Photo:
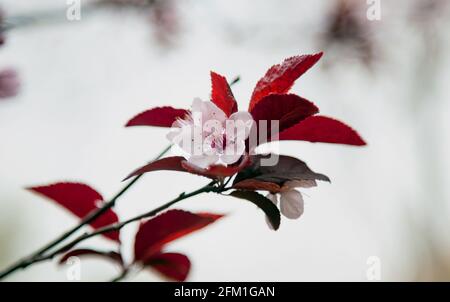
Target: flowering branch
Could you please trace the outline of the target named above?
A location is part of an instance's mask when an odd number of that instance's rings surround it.
[[[141,178],[143,174],[137,175],[111,199],[103,204],[100,208],[91,212],[82,219],[80,223],[30,255],[20,260],[4,270],[0,272],[0,280],[18,270],[23,269],[33,264],[54,258],[57,255],[65,251],[66,251],[80,242],[95,236],[108,233],[112,231],[118,231],[127,224],[141,219],[153,216],[177,202],[187,198],[213,189],[212,183],[205,187],[188,194],[182,193],[177,198],[154,210],[122,222],[108,225],[98,229],[94,232],[90,233],[86,233],[75,239],[69,243],[49,254],[44,255],[50,250],[67,239],[73,234],[84,226],[90,224],[115,206],[116,201],[125,193]],[[157,156],[149,163],[154,162],[161,158],[171,149],[172,145],[169,145]],[[239,75],[230,82],[230,86],[236,84],[240,79]],[[224,186],[221,186],[221,190],[216,190],[217,194],[225,191]]]
[[[166,137],[180,148],[184,156],[161,157],[169,150],[170,145],[152,162],[135,170],[125,179],[133,179],[109,201],[105,201],[99,192],[87,185],[79,183],[58,183],[30,188],[34,192],[54,201],[82,219],[80,224],[65,233],[30,256],[25,258],[0,274],[2,278],[19,269],[40,262],[52,259],[56,256],[64,253],[58,263],[63,263],[71,257],[88,255],[106,258],[119,264],[123,272],[112,281],[118,281],[126,277],[131,267],[152,268],[171,280],[185,281],[192,265],[187,255],[165,251],[167,243],[203,228],[224,216],[211,213],[193,213],[177,209],[165,210],[182,200],[204,193],[213,192],[219,194],[232,190],[227,196],[251,202],[263,211],[270,229],[277,230],[280,226],[281,214],[289,219],[296,219],[303,215],[303,196],[296,188],[308,188],[317,186],[317,181],[331,181],[327,176],[313,171],[302,161],[296,158],[280,154],[261,155],[254,152],[258,145],[269,142],[287,140],[298,140],[360,146],[366,145],[364,141],[354,129],[344,123],[333,118],[317,115],[320,109],[311,102],[297,95],[288,93],[296,79],[317,63],[323,53],[291,57],[280,64],[272,66],[263,78],[258,81],[251,97],[247,111],[239,111],[237,102],[226,78],[211,71],[211,101],[195,99],[190,109],[178,109],[168,106],[152,108],[135,116],[127,123],[127,127],[144,126],[171,127]],[[122,221],[112,209],[118,199],[145,173],[163,170],[176,171],[211,178],[211,183],[189,193],[182,193],[177,197],[153,210]],[[120,231],[124,226],[137,221],[141,223],[134,239],[134,260],[126,265],[119,251],[101,251],[87,248],[73,249],[79,242],[101,235],[120,245]],[[71,240],[65,240],[88,223],[94,229]],[[267,128],[267,121],[276,122],[276,127]],[[267,196],[261,195],[259,191],[267,191]],[[238,82],[238,78],[230,84]]]

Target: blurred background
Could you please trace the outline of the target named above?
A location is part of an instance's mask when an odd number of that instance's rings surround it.
[[[262,213],[251,204],[237,199],[209,194],[185,200],[177,207],[195,211],[213,211],[229,215],[212,226],[172,244],[169,250],[187,253],[193,264],[189,281],[367,281],[373,258],[379,262],[381,281],[450,281],[449,194],[450,148],[449,97],[450,63],[449,0],[381,0],[380,20],[369,20],[366,13],[373,6],[362,0],[255,1],[245,0],[179,0],[165,1],[123,0],[81,1],[81,20],[69,21],[66,17],[67,3],[63,0],[0,0],[3,44],[0,51],[0,124],[0,269],[35,250],[76,223],[77,219],[51,202],[24,190],[28,186],[67,180],[88,183],[108,198],[121,189],[123,177],[155,156],[166,146],[166,128],[125,129],[124,125],[129,118],[148,108],[168,104],[182,108],[188,107],[196,96],[207,100],[210,92],[209,70],[213,70],[230,78],[242,77],[232,88],[241,109],[246,108],[255,84],[270,66],[290,56],[325,51],[323,59],[297,82],[292,91],[312,101],[320,107],[323,114],[341,119],[357,129],[369,145],[363,148],[302,142],[281,142],[280,152],[305,160],[313,170],[329,175],[333,183],[320,183],[318,187],[306,190],[305,213],[299,220],[283,220],[278,232],[268,230]],[[118,202],[117,211],[121,218],[130,217],[164,203],[183,191],[189,191],[205,184],[205,178],[180,173],[158,172],[147,175]],[[67,281],[65,266],[57,267],[56,262],[47,262],[9,276],[8,281]],[[114,265],[95,259],[82,261],[82,281],[106,281],[119,272]],[[123,230],[125,251],[130,258],[135,224]],[[144,270],[130,281],[157,281],[159,277]],[[79,246],[109,245],[104,239],[94,239]]]

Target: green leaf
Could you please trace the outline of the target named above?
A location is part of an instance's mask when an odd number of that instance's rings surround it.
[[[247,200],[253,203],[257,206],[262,210],[263,210],[275,230],[279,229],[280,223],[280,212],[277,207],[272,201],[260,194],[256,192],[250,191],[244,191],[238,190],[230,193],[229,195],[238,198]]]

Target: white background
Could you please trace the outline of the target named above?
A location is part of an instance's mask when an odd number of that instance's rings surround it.
[[[188,254],[193,264],[190,281],[366,281],[367,257],[378,256],[381,260],[382,280],[450,280],[448,231],[449,131],[449,34],[444,19],[435,18],[437,25],[432,31],[438,43],[437,52],[428,52],[420,30],[408,20],[414,1],[382,1],[382,20],[372,24],[378,59],[371,70],[364,66],[348,51],[329,50],[321,61],[298,81],[291,91],[317,103],[323,114],[341,119],[356,128],[369,144],[363,148],[301,142],[282,142],[280,152],[305,160],[313,170],[327,175],[333,180],[306,191],[305,214],[298,220],[282,220],[280,230],[275,232],[268,229],[261,211],[245,201],[209,194],[183,201],[176,207],[190,210],[226,213],[227,217],[208,228],[173,243],[166,249]],[[242,80],[232,88],[241,109],[245,110],[254,85],[270,66],[292,55],[318,52],[322,49],[318,40],[333,6],[331,1],[176,1],[180,30],[172,46],[158,44],[146,15],[135,11],[107,9],[83,16],[81,21],[23,27],[8,33],[7,43],[0,51],[0,67],[13,66],[21,73],[22,89],[18,97],[0,103],[0,269],[33,251],[76,223],[73,216],[51,202],[23,190],[28,186],[66,180],[87,182],[108,198],[121,189],[123,177],[158,154],[167,144],[163,128],[123,128],[127,120],[145,109],[164,104],[186,109],[195,97],[208,98],[210,91],[209,71],[213,70],[230,78],[240,75]],[[147,175],[118,202],[117,211],[122,218],[130,217],[164,203],[182,192],[195,189],[207,183],[205,178],[173,172],[157,172]],[[34,266],[7,279],[12,281],[67,280],[65,268],[51,262]],[[65,1],[32,1],[2,0],[0,5],[11,15],[58,7],[64,17]],[[82,281],[106,281],[118,273],[114,265],[96,260],[84,260],[82,266]],[[122,235],[128,255],[136,225],[125,228]],[[143,272],[129,280],[161,280],[150,272]],[[105,239],[95,239],[80,246],[109,245]],[[432,77],[418,64],[429,59]]]

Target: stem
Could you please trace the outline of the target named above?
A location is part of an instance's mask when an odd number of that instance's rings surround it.
[[[36,263],[52,259],[57,255],[61,253],[65,252],[72,248],[79,243],[93,237],[106,233],[113,231],[117,231],[130,223],[146,218],[154,216],[178,202],[185,199],[198,195],[202,193],[211,192],[220,192],[223,190],[215,186],[214,187],[215,181],[212,182],[201,188],[196,190],[189,193],[182,193],[174,199],[150,211],[131,218],[127,220],[109,225],[98,229],[90,233],[85,233],[76,238],[75,239],[47,255],[34,258],[30,264]]]
[[[109,281],[111,282],[118,282],[124,279],[128,275],[129,271],[128,269],[124,269],[121,273],[121,274],[114,278]]]
[[[240,81],[240,76],[236,76],[229,84],[231,86],[232,86],[238,82]]]
[[[41,248],[30,255],[20,260],[6,269],[0,272],[0,280],[5,277],[19,269],[22,269],[27,267],[31,264],[35,262],[34,260],[39,258],[43,254],[57,245],[66,239],[81,228],[95,220],[105,212],[114,206],[117,200],[131,187],[141,178],[142,174],[132,179],[132,180],[109,201],[103,204],[101,208],[92,212],[85,217],[78,225],[65,232],[61,235],[46,245]],[[157,160],[166,154],[170,149],[172,145],[167,146],[154,160]]]
[[[215,182],[215,181],[196,191],[186,194],[182,193],[179,197],[152,211],[135,217],[125,221],[101,228],[92,233],[86,233],[69,243],[46,256],[42,255],[66,239],[84,226],[90,223],[114,206],[117,200],[131,187],[141,178],[143,174],[141,174],[132,179],[126,186],[109,201],[103,204],[103,206],[87,215],[78,225],[67,231],[40,249],[28,256],[20,260],[4,270],[0,272],[0,280],[14,272],[20,269],[23,269],[32,264],[53,258],[56,255],[69,249],[78,243],[87,239],[110,231],[119,230],[127,224],[144,218],[153,216],[175,203],[179,201],[204,192],[212,192],[221,193],[230,189],[225,187],[231,179],[230,177],[224,186],[224,183],[219,188],[212,186]],[[169,151],[172,145],[168,145],[153,161],[154,161],[159,159]],[[232,86],[241,80],[239,76],[230,82],[230,86]]]

